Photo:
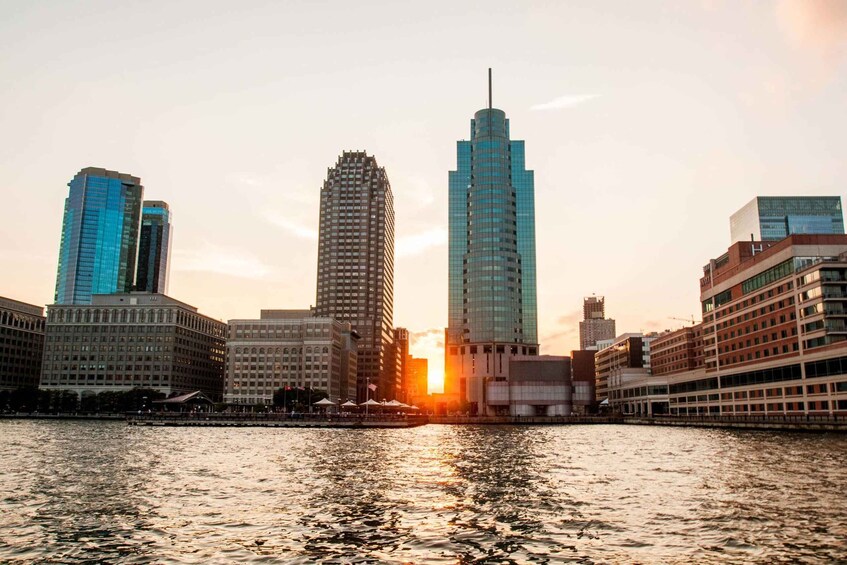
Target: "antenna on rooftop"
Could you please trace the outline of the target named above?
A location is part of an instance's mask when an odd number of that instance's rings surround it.
[[[492,108],[492,70],[490,67],[488,70],[488,107],[490,111]]]

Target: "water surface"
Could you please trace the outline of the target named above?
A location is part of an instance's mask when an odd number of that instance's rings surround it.
[[[728,563],[831,562],[847,560],[847,436],[626,426],[479,427],[432,425],[406,430],[234,429],[159,428],[131,427],[119,422],[0,421],[0,563],[203,563],[234,562],[257,563],[484,563]]]

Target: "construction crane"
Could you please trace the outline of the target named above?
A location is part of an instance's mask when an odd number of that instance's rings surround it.
[[[693,326],[702,321],[700,320],[695,320],[695,318],[693,314],[692,314],[690,318],[669,317],[669,319],[671,319],[688,323],[690,322]]]

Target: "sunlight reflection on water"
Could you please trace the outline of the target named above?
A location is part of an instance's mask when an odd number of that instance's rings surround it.
[[[234,429],[148,428],[101,422],[0,421],[0,561],[78,563],[103,561],[196,563],[219,562],[540,562],[622,563],[631,562],[772,562],[776,560],[838,561],[847,559],[847,476],[843,466],[847,437],[624,426],[497,427],[428,426],[405,430]]]

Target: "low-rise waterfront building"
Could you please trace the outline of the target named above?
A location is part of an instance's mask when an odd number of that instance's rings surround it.
[[[0,390],[10,390],[25,387],[37,387],[39,383],[44,345],[45,325],[44,308],[7,298],[0,297]]]
[[[509,379],[487,380],[485,388],[485,398],[483,404],[490,413],[501,415],[524,416],[563,416],[570,415],[572,411],[571,361],[569,357],[545,355],[541,356],[516,356],[509,359]]]
[[[765,416],[847,414],[847,235],[793,235],[776,242],[739,242],[704,267],[700,282],[703,324],[662,336],[654,342],[654,374],[666,379],[670,413],[681,415],[743,415]],[[631,389],[652,385],[660,386],[655,377],[630,382]],[[633,403],[645,401],[645,396],[631,396]]]
[[[217,401],[221,398],[223,388],[226,324],[203,315],[194,307],[162,294],[138,292],[104,295],[94,295],[89,305],[48,305],[45,343],[41,377],[41,388],[73,391],[83,396],[92,393],[148,388],[169,394],[201,391]]]
[[[343,322],[327,317],[315,317],[310,310],[262,310],[260,319],[246,319],[230,320],[228,329],[225,402],[240,404],[272,404],[275,390],[287,387],[291,389],[317,389],[326,392],[333,402],[356,399],[357,352],[358,334],[353,331],[349,322]]]
[[[595,350],[576,350],[571,352],[572,379],[573,395],[572,394],[574,412],[581,413],[592,411],[596,408]]]

